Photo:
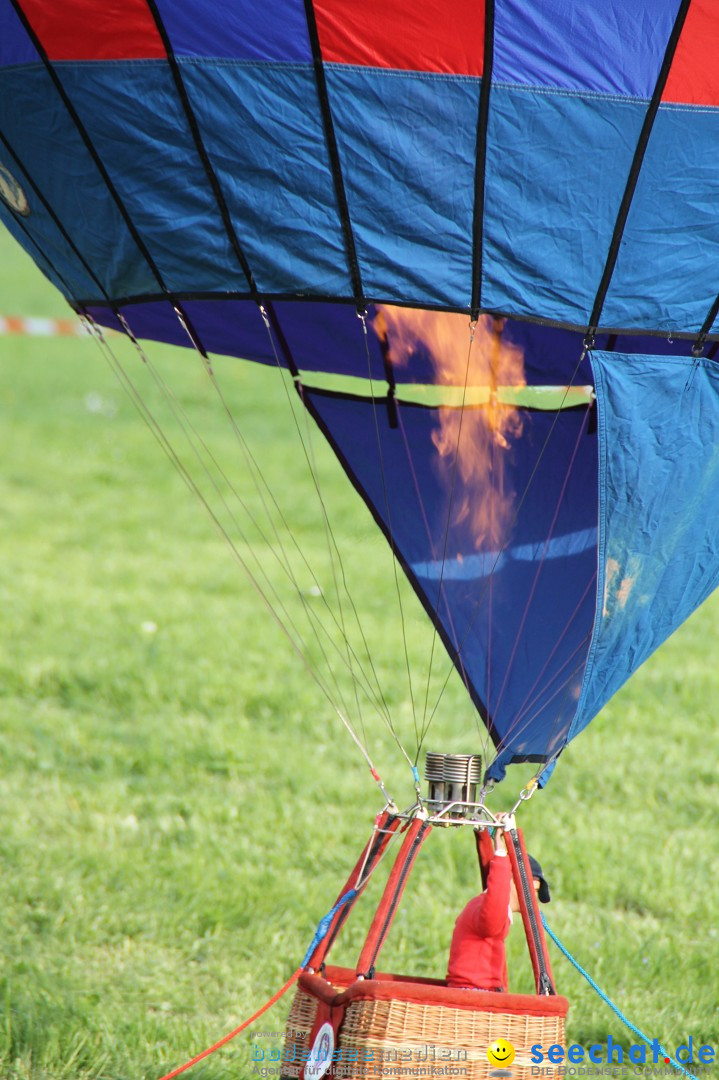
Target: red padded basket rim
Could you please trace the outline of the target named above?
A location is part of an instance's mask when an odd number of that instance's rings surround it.
[[[530,995],[488,992],[479,990],[450,988],[438,980],[401,977],[378,974],[371,980],[354,980],[354,971],[344,968],[327,968],[324,978],[306,973],[300,976],[299,986],[313,996],[333,1006],[341,1006],[364,1000],[396,1000],[427,1006],[458,1008],[468,1011],[537,1016],[567,1016],[569,1005],[567,998],[556,995]],[[351,983],[346,989],[334,993],[333,978],[341,985]]]

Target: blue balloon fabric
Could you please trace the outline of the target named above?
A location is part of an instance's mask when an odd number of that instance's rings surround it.
[[[189,346],[178,308],[204,350],[289,368],[303,389],[302,398],[385,535],[436,628],[495,744],[494,779],[512,762],[537,761],[546,780],[560,752],[632,673],[718,584],[719,532],[713,522],[719,407],[713,338],[717,313],[719,233],[713,148],[719,124],[719,76],[708,58],[719,35],[719,14],[704,0],[574,0],[391,3],[333,0],[219,3],[208,0],[132,0],[108,7],[93,0],[0,0],[0,218],[79,313],[135,336]],[[465,400],[460,362],[447,374],[431,335],[456,334],[457,319],[478,321],[488,351],[501,357],[475,373]],[[459,412],[478,439],[473,463],[460,448]],[[401,335],[420,315],[429,330],[405,348]],[[505,373],[502,357],[522,354],[521,372]]]

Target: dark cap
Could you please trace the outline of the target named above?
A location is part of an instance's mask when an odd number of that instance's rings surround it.
[[[538,892],[538,898],[542,903],[546,903],[550,901],[550,895],[549,886],[545,878],[540,864],[532,855],[528,855],[528,857],[533,878],[540,882],[540,886]]]

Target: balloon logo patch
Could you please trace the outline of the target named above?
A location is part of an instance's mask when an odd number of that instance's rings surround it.
[[[27,216],[30,212],[30,207],[23,188],[8,169],[0,164],[0,199],[14,212],[23,216]]]

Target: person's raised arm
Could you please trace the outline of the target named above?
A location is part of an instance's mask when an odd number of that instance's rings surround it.
[[[512,876],[511,864],[507,854],[503,829],[497,829],[495,840],[495,852],[490,862],[486,889],[477,908],[473,923],[475,933],[483,937],[493,937],[501,935],[507,923],[509,915],[510,887]]]

